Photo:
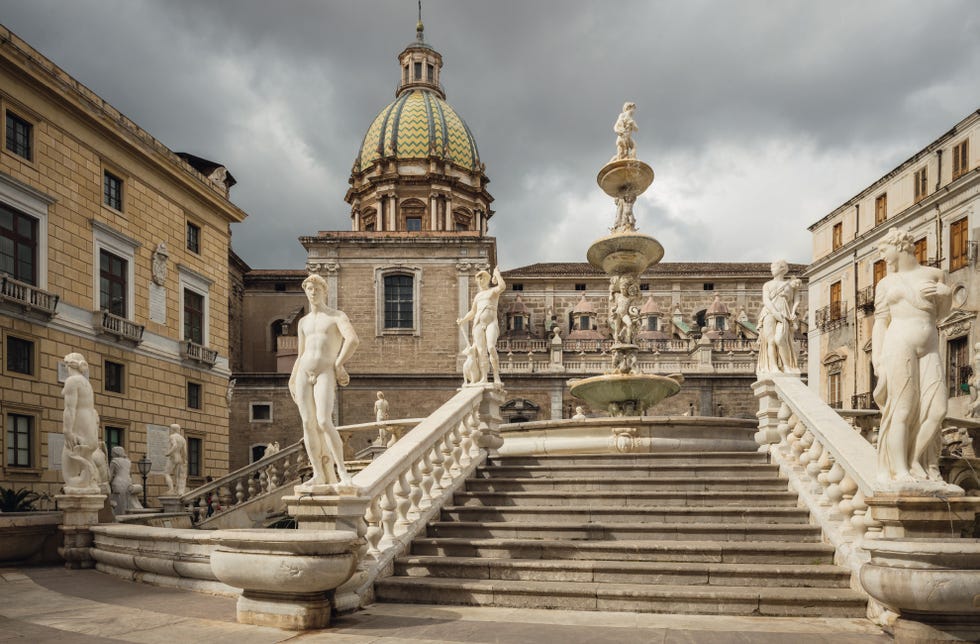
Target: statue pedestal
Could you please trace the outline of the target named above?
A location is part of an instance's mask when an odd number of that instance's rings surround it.
[[[866,500],[871,517],[874,521],[882,524],[880,537],[885,539],[922,538],[958,539],[963,531],[973,524],[980,509],[980,497],[954,496],[949,497],[921,496],[900,493],[894,494],[877,492]]]
[[[89,528],[99,523],[99,514],[105,507],[107,495],[94,493],[92,494],[74,494],[54,495],[57,506],[63,513],[63,523],[58,527],[64,536],[63,546],[58,549],[59,554],[65,559],[65,566],[70,569],[93,568],[95,562],[91,555],[93,536]]]
[[[158,499],[162,506],[163,513],[176,513],[187,512],[179,496],[159,496]]]

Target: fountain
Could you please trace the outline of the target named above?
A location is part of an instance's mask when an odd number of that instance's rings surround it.
[[[595,241],[588,250],[587,257],[589,263],[610,275],[608,320],[613,336],[612,369],[604,375],[570,381],[571,395],[586,401],[594,408],[604,408],[614,417],[639,415],[662,400],[679,392],[683,377],[679,374],[664,376],[640,373],[637,362],[638,347],[635,342],[639,332],[639,316],[641,305],[639,277],[642,272],[662,259],[665,250],[654,237],[637,232],[633,210],[634,201],[653,183],[654,172],[648,164],[637,159],[632,133],[638,129],[633,118],[635,103],[627,102],[614,126],[617,137],[617,155],[598,172],[597,181],[602,190],[615,199],[617,209],[615,222],[610,234]]]

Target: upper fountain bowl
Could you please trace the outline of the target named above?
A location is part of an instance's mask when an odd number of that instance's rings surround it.
[[[613,233],[597,240],[587,250],[587,258],[590,264],[602,270],[609,275],[618,275],[627,274],[638,275],[644,271],[647,267],[660,261],[665,253],[661,244],[653,237],[635,232]]]
[[[616,198],[634,198],[644,192],[652,183],[654,179],[654,173],[652,168],[644,162],[636,159],[618,159],[609,162],[600,169],[597,178],[598,185],[610,196]]]

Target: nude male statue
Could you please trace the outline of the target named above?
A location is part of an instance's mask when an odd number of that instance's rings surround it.
[[[475,276],[479,289],[473,300],[471,309],[463,318],[457,319],[457,326],[472,320],[471,333],[471,344],[475,346],[479,361],[480,384],[487,382],[491,365],[493,370],[494,383],[501,384],[499,362],[496,344],[500,332],[497,311],[500,294],[505,290],[506,285],[497,266],[492,275],[485,271],[480,271]]]
[[[168,488],[167,495],[182,495],[186,493],[188,451],[186,439],[181,433],[180,424],[170,424],[169,447],[165,454],[167,461],[164,476]]]
[[[327,306],[327,283],[321,276],[314,274],[306,278],[302,284],[309,301],[310,312],[300,319],[297,328],[298,355],[289,380],[289,391],[299,410],[303,426],[304,443],[313,469],[313,476],[296,489],[303,491],[312,491],[314,485],[339,483],[346,486],[352,484],[343,459],[343,442],[331,419],[337,385],[346,386],[350,379],[344,365],[350,358],[359,344],[359,338],[345,313]]]

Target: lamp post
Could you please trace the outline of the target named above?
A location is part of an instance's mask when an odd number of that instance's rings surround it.
[[[152,466],[152,461],[144,454],[137,464],[138,469],[142,477],[143,497],[142,501],[144,508],[147,506],[147,478]]]

